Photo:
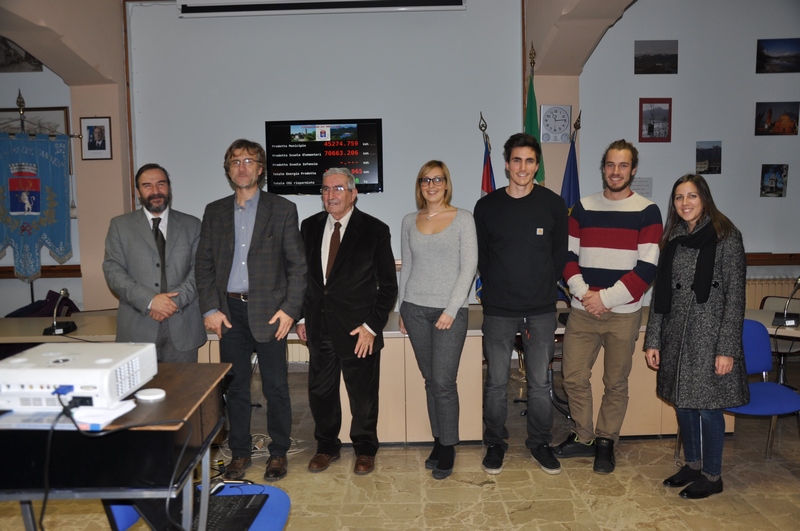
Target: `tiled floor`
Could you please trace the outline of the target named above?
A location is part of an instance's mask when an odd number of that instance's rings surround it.
[[[290,373],[296,446],[289,458],[289,476],[275,484],[286,491],[293,501],[288,530],[376,530],[599,529],[731,530],[800,529],[800,439],[795,416],[780,418],[772,460],[763,459],[769,420],[737,418],[736,435],[726,437],[723,464],[724,492],[703,501],[687,501],[677,496],[679,489],[667,489],[660,482],[677,470],[673,457],[674,439],[623,440],[617,449],[617,471],[604,477],[593,473],[590,458],[562,460],[563,472],[553,477],[542,472],[524,447],[525,425],[518,403],[509,407],[510,448],[501,474],[493,476],[483,472],[480,465],[484,450],[481,444],[463,444],[458,447],[455,472],[444,481],[433,480],[423,464],[431,446],[385,446],[379,451],[376,472],[362,478],[351,473],[354,459],[349,448],[325,473],[311,474],[305,468],[314,451],[313,424],[307,407],[305,371]],[[100,530],[109,528],[98,501],[50,501],[45,520],[46,530]],[[0,503],[0,530],[22,529],[17,503]],[[265,457],[259,457],[245,477],[263,484]],[[560,442],[570,429],[566,419],[556,413],[554,443]],[[253,433],[264,433],[264,410],[254,410]],[[800,367],[791,364],[789,379],[800,384]],[[510,383],[510,399],[519,394],[519,382]],[[254,398],[260,395],[254,385]],[[134,529],[145,529],[140,523]]]

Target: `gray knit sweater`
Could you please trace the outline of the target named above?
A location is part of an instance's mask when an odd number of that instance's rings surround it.
[[[403,220],[401,230],[402,269],[400,279],[399,302],[407,301],[420,306],[436,308],[444,308],[444,312],[454,319],[459,308],[467,306],[471,287],[476,273],[478,257],[476,231],[472,214],[468,210],[459,209],[452,223],[445,229],[439,233],[428,235],[420,233],[416,227],[416,212],[406,215]]]

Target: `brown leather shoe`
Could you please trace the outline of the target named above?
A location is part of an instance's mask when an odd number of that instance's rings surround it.
[[[227,467],[223,476],[224,480],[238,480],[244,478],[245,474],[245,470],[251,466],[252,462],[250,457],[240,457],[232,459],[232,460]]]
[[[267,463],[264,479],[268,481],[275,481],[281,479],[287,475],[287,458],[284,456],[271,455]]]
[[[366,475],[370,473],[374,470],[375,464],[375,456],[362,455],[357,457],[354,469],[354,473],[358,475]]]
[[[315,473],[317,472],[321,472],[327,469],[332,462],[337,460],[340,458],[340,454],[333,455],[318,453],[311,459],[308,466],[308,470]]]

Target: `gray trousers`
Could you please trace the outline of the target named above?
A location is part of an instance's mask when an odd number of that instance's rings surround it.
[[[440,330],[434,326],[444,309],[425,307],[406,302],[402,302],[400,313],[411,342],[419,368],[424,379],[429,417],[433,437],[438,437],[442,445],[456,445],[459,441],[459,401],[456,380],[462,352],[467,332],[468,308],[460,308],[450,329]]]
[[[172,341],[169,329],[169,319],[161,321],[156,341],[157,357],[158,362],[171,362],[194,363],[198,361],[198,348],[185,351],[178,350],[174,345]]]

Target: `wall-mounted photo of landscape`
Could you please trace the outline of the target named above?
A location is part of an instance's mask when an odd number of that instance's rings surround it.
[[[800,38],[788,38],[786,39],[758,39],[757,44],[756,73],[795,73],[800,72]]]
[[[636,40],[634,48],[634,74],[678,74],[678,40]]]

